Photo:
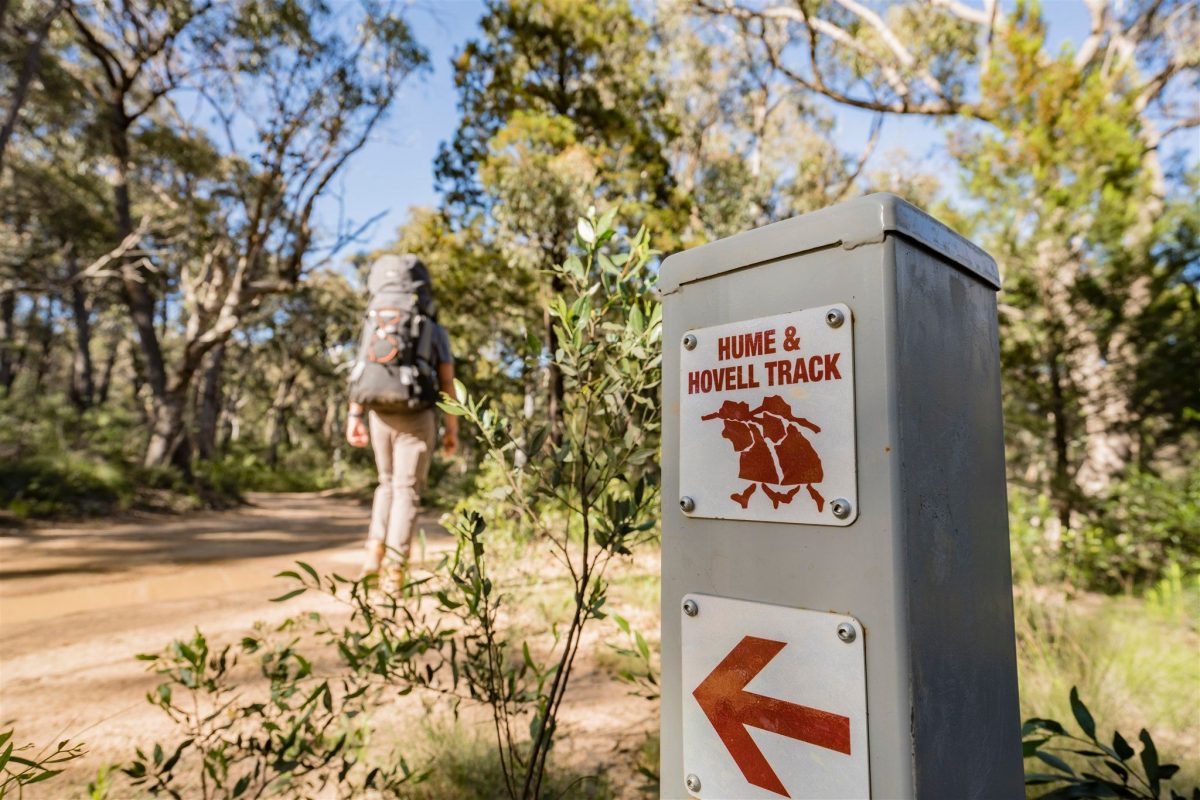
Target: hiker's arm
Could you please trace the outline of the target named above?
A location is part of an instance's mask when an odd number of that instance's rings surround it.
[[[347,421],[346,436],[347,442],[354,447],[365,447],[369,441],[369,432],[364,419],[364,410],[360,403],[350,402]]]
[[[454,383],[455,379],[454,366],[452,362],[443,362],[438,365],[438,373],[441,392],[453,400],[457,400],[456,391]],[[443,446],[446,453],[451,456],[456,452],[458,444],[458,417],[448,414],[444,416],[446,429],[443,438]]]

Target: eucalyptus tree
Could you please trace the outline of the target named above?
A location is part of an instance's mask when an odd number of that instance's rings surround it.
[[[166,3],[100,3],[96,5],[71,4],[66,11],[74,27],[79,55],[68,53],[62,63],[75,69],[75,76],[92,97],[107,151],[115,217],[116,245],[129,244],[144,237],[141,227],[135,233],[134,202],[131,192],[131,170],[134,164],[134,141],[138,128],[191,70],[184,65],[185,36],[212,8],[211,4],[199,4],[186,0],[172,0]],[[156,399],[166,398],[167,376],[162,348],[155,327],[155,271],[149,259],[128,257],[119,260],[121,289],[140,343],[147,380]]]
[[[155,247],[138,258],[123,257],[120,264],[123,290],[141,346],[153,406],[151,433],[144,460],[147,465],[189,462],[185,418],[191,382],[210,352],[219,347],[266,295],[292,289],[321,243],[334,250],[345,241],[322,242],[313,216],[319,201],[392,105],[402,82],[426,60],[403,19],[391,8],[366,0],[354,7],[332,7],[316,0],[245,0],[223,4],[179,0],[147,1],[69,8],[83,56],[79,60],[81,76],[106,111],[102,118],[110,146],[117,234],[121,240],[137,239]],[[168,299],[178,304],[184,332],[167,352],[154,320],[155,308]],[[156,160],[141,136],[157,129],[202,162]],[[132,170],[141,164],[146,210],[136,228]],[[189,104],[213,115],[206,129],[187,118]]]
[[[54,0],[47,4],[18,2],[10,9],[10,0],[4,0],[0,5],[0,84],[5,87],[2,122],[0,126],[0,169],[3,168],[7,149],[28,96],[37,76],[43,49],[53,24],[67,6],[67,0]]]
[[[92,366],[92,316],[112,301],[85,272],[96,252],[106,251],[113,236],[109,190],[103,167],[96,155],[104,144],[93,126],[94,112],[86,87],[77,80],[65,59],[65,3],[46,8],[37,4],[17,3],[6,11],[0,68],[8,92],[4,136],[5,157],[0,168],[0,335],[0,390],[9,391],[22,364],[42,376],[50,367],[18,341],[17,307],[27,308],[26,322],[33,320],[36,305],[45,308],[52,322],[38,326],[41,334],[53,334],[61,311],[73,322],[72,359],[68,386],[72,402],[84,409],[97,397]]]
[[[746,23],[739,19],[695,19],[690,0],[675,0],[655,5],[656,69],[666,87],[669,111],[675,117],[679,135],[668,148],[672,166],[689,214],[684,241],[697,244],[838,202],[862,186],[866,168],[879,142],[883,115],[875,115],[860,149],[851,150],[840,137],[829,109],[789,81],[775,65],[760,54],[746,34]]]
[[[459,93],[460,122],[453,139],[442,146],[437,159],[437,176],[448,218],[456,230],[473,231],[495,242],[515,283],[525,286],[535,281],[539,291],[529,294],[521,315],[551,356],[557,348],[557,333],[547,309],[549,298],[563,290],[562,278],[551,275],[551,267],[566,259],[574,220],[592,203],[601,206],[619,204],[634,229],[643,222],[670,235],[681,227],[678,201],[664,148],[676,133],[666,109],[662,82],[653,70],[651,27],[624,0],[578,3],[567,0],[492,0],[481,21],[482,36],[468,43],[455,58],[455,78]],[[554,422],[554,437],[560,434],[564,378],[553,358],[545,358],[545,411]]]
[[[782,0],[693,0],[692,9],[703,23],[735,27],[748,48],[800,90],[841,105],[888,115],[917,115],[945,121],[950,151],[965,172],[963,216],[1000,260],[1006,278],[1002,315],[1012,477],[1052,496],[1059,521],[1065,527],[1132,462],[1151,465],[1171,441],[1150,431],[1179,431],[1178,421],[1138,399],[1137,376],[1145,373],[1144,343],[1171,339],[1162,306],[1196,305],[1196,282],[1183,279],[1163,244],[1178,240],[1163,229],[1169,197],[1181,181],[1164,160],[1179,132],[1200,126],[1193,95],[1200,56],[1200,9],[1193,0],[1122,3],[1094,0],[1085,3],[1089,25],[1078,42],[1056,49],[1049,44],[1045,19],[1038,4],[931,0],[887,4],[852,0],[813,3]]]

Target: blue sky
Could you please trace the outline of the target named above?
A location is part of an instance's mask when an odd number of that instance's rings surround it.
[[[484,10],[482,0],[418,0],[409,9],[409,20],[420,43],[430,54],[430,69],[406,84],[395,110],[378,129],[371,142],[353,160],[339,182],[337,196],[327,198],[320,210],[322,221],[331,229],[342,216],[359,225],[377,214],[384,214],[353,250],[368,250],[388,243],[412,206],[437,205],[438,198],[434,188],[433,163],[440,143],[452,137],[458,118],[451,60],[455,51],[478,34],[478,21]],[[950,167],[941,156],[944,145],[944,131],[931,121],[913,117],[887,119],[875,159],[901,145],[911,158]],[[1043,5],[1050,27],[1051,46],[1055,48],[1067,40],[1077,40],[1087,32],[1088,16],[1082,0],[1049,0]],[[869,113],[843,109],[837,112],[839,136],[845,150],[852,152],[865,140],[870,119]]]
[[[457,100],[451,63],[454,52],[478,33],[477,22],[485,10],[481,0],[425,0],[412,6],[407,15],[417,39],[430,55],[430,69],[406,83],[396,106],[341,177],[335,197],[327,198],[321,211],[324,223],[332,228],[341,213],[358,225],[384,212],[357,249],[367,250],[388,243],[412,206],[437,205],[438,199],[434,189],[434,160],[440,143],[452,137],[457,123]]]

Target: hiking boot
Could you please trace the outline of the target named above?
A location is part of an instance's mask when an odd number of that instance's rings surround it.
[[[402,564],[395,562],[389,562],[383,572],[383,577],[380,583],[380,589],[385,593],[391,595],[399,596],[404,588],[404,569]]]
[[[371,540],[366,543],[364,561],[359,576],[359,580],[363,580],[373,575],[376,575],[380,570],[385,552],[385,542],[382,540]]]

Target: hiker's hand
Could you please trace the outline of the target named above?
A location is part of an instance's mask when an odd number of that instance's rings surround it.
[[[448,430],[443,435],[442,443],[444,453],[448,456],[452,456],[457,452],[458,446],[458,436],[456,431]]]
[[[369,443],[369,434],[367,426],[362,416],[350,416],[347,421],[346,438],[348,443],[353,447],[359,448],[364,447]]]

